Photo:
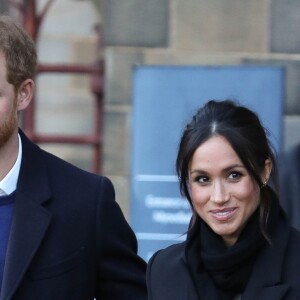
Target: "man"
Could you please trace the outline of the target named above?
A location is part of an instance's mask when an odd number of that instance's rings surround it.
[[[34,87],[34,74],[36,66],[36,50],[33,42],[25,32],[8,17],[0,16],[0,189],[1,193],[0,202],[0,276],[1,300],[16,299],[67,300],[104,299],[112,300],[116,299],[133,300],[146,299],[145,278],[144,278],[146,263],[136,255],[137,244],[136,239],[114,199],[114,188],[107,178],[85,172],[42,150],[31,142],[18,127],[18,113],[27,108],[32,98]]]

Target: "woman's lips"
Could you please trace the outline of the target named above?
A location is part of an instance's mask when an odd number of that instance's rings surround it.
[[[227,221],[236,213],[237,209],[236,207],[230,207],[232,208],[216,209],[208,211],[210,212],[210,213],[216,220],[221,221]]]

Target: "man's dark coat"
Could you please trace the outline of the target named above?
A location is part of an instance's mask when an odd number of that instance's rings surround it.
[[[17,185],[16,198],[5,264],[1,296],[1,300],[15,299],[20,300],[58,300],[119,299],[129,300],[146,299],[145,278],[145,264],[136,254],[136,238],[124,218],[119,207],[114,199],[114,190],[110,181],[106,178],[85,172],[42,150],[27,139],[20,130],[23,148],[23,153],[20,172]]]

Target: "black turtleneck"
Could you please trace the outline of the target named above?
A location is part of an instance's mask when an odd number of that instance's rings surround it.
[[[209,226],[198,217],[194,226],[190,229],[187,240],[186,255],[187,260],[191,274],[201,299],[217,299],[232,300],[236,294],[240,294],[244,291],[246,286],[259,251],[267,242],[260,229],[259,214],[258,208],[251,217],[234,245],[230,247],[226,246],[221,236],[214,233]],[[272,200],[267,226],[267,232],[270,234],[276,225],[279,212],[279,204],[276,198]]]

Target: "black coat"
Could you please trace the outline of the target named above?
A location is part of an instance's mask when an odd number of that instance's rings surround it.
[[[280,181],[281,203],[288,215],[291,223],[294,227],[300,230],[300,144],[297,144],[288,151],[281,154],[279,162],[280,162],[279,167]]]
[[[249,280],[241,299],[246,300],[300,300],[300,233],[288,225],[286,221],[282,219],[276,231],[273,236],[272,245],[267,245],[260,253],[255,263]],[[202,300],[201,295],[198,296],[185,256],[186,242],[171,246],[156,253],[149,261],[147,272],[148,298],[150,300]]]
[[[107,178],[89,173],[81,170],[42,150],[27,139],[20,130],[23,148],[23,153],[20,172],[17,185],[16,198],[7,252],[2,289],[1,300],[15,299],[20,300],[58,300],[119,299],[129,300],[146,299],[145,275],[146,263],[136,255],[137,243],[134,234],[127,223],[115,199],[113,186]]]

